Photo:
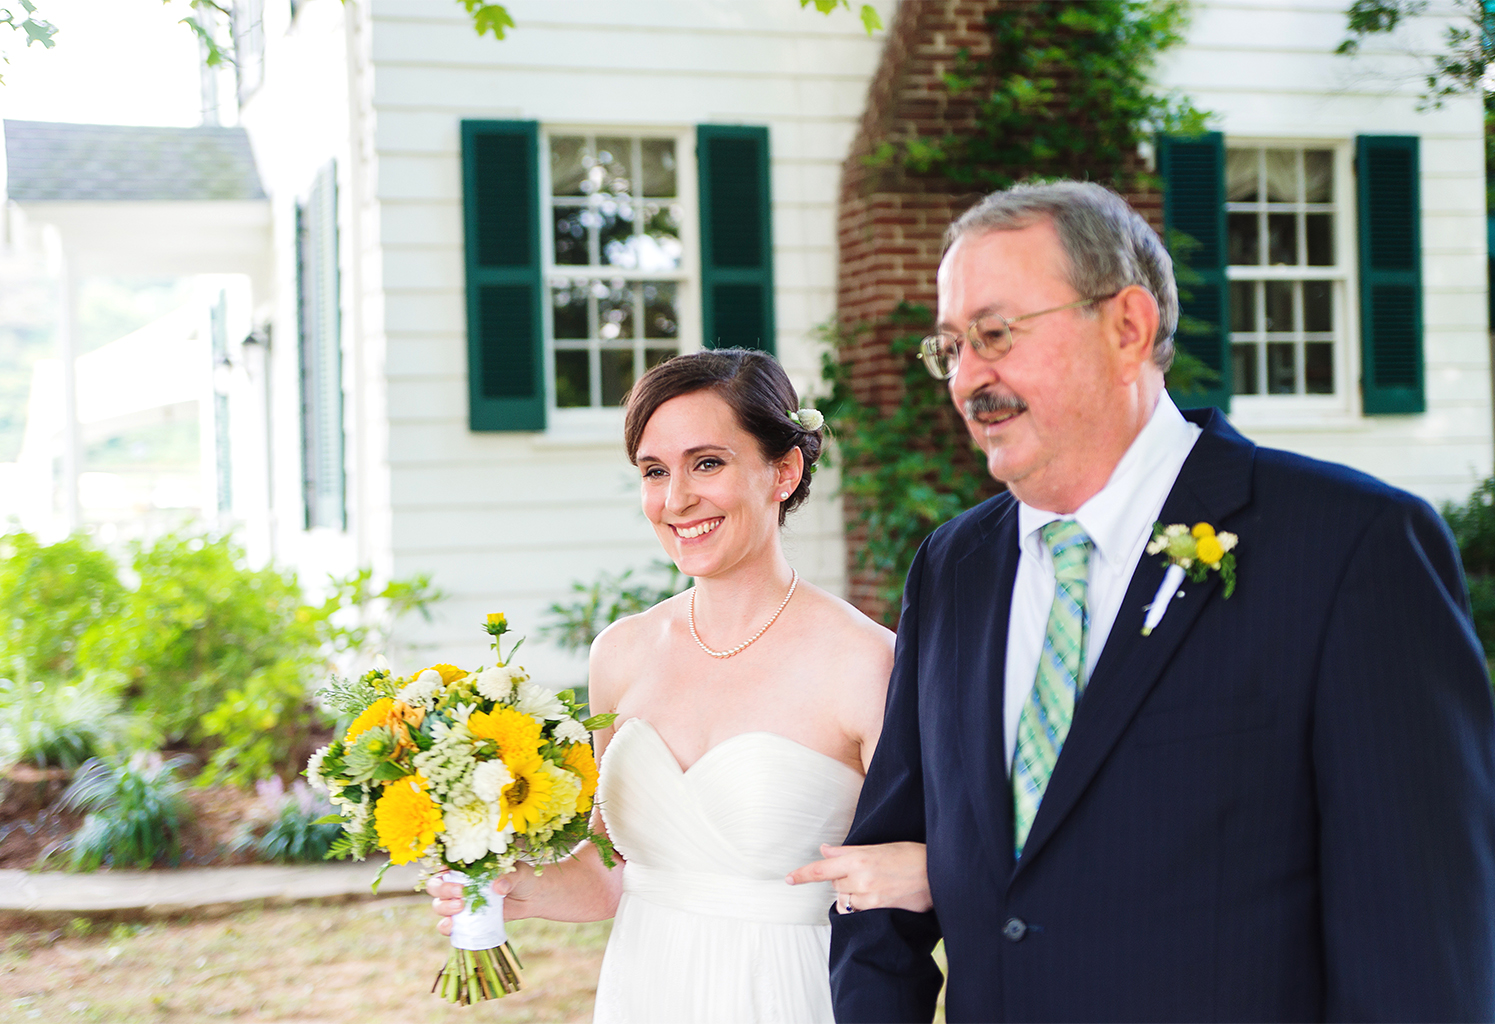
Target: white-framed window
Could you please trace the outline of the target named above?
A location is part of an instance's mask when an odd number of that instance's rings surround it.
[[[642,372],[670,356],[699,347],[696,306],[696,225],[692,134],[686,131],[587,129],[553,126],[542,129],[542,145],[546,376],[549,407],[565,415],[571,410],[616,408]]]
[[[1351,389],[1353,360],[1349,340],[1354,204],[1348,181],[1349,150],[1330,144],[1251,143],[1227,140],[1226,175],[1228,274],[1230,285],[1230,346],[1233,393],[1249,403],[1254,395],[1274,403],[1287,399],[1340,403]]]

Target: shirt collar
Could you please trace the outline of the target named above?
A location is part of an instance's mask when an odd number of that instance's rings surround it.
[[[1145,426],[1129,447],[1102,488],[1070,516],[1035,508],[1020,501],[1018,506],[1020,545],[1025,552],[1043,561],[1045,556],[1039,530],[1053,520],[1076,519],[1095,544],[1096,553],[1110,565],[1130,558],[1137,538],[1150,531],[1156,509],[1172,488],[1177,474],[1162,472],[1171,465],[1176,469],[1190,450],[1199,431],[1184,418],[1165,390]]]

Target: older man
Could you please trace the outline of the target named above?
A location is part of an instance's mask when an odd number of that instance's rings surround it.
[[[929,1021],[941,981],[930,951],[942,936],[948,958],[948,1020],[1488,1020],[1495,1016],[1495,720],[1487,671],[1472,630],[1458,557],[1440,520],[1423,501],[1348,469],[1252,445],[1212,409],[1181,414],[1163,389],[1178,312],[1170,261],[1151,229],[1115,195],[1095,185],[1066,182],[997,192],[956,221],[939,274],[939,332],[925,342],[926,362],[943,378],[995,477],[1010,490],[938,529],[922,546],[908,577],[885,725],[848,843],[927,841],[932,913],[880,909],[833,915],[832,977],[839,1021]],[[1158,552],[1153,523],[1179,524],[1196,536],[1191,578],[1179,585],[1165,563],[1188,557],[1188,540]]]

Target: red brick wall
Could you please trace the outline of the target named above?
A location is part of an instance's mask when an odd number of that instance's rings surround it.
[[[990,57],[992,40],[984,19],[996,5],[992,0],[903,0],[887,33],[882,59],[871,85],[860,128],[843,168],[838,217],[839,268],[838,317],[844,325],[876,325],[842,353],[851,368],[852,393],[861,401],[886,411],[896,407],[902,399],[904,370],[888,349],[895,330],[884,320],[902,302],[935,308],[935,276],[946,230],[951,221],[980,198],[981,194],[934,175],[912,175],[892,166],[869,167],[865,159],[884,143],[963,133],[975,125],[974,91],[952,98],[942,78],[963,48],[976,60]],[[882,581],[857,566],[857,553],[866,541],[864,530],[856,525],[857,507],[848,499],[846,513],[850,602],[878,620],[889,610],[877,594]],[[1161,197],[1154,193],[1127,196],[1155,227],[1161,229]],[[985,477],[984,459],[972,452],[967,470]],[[964,426],[952,407],[948,429],[964,434]],[[1001,488],[992,480],[991,494]],[[941,387],[931,377],[927,386]]]

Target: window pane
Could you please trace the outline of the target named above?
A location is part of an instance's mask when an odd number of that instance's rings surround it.
[[[603,264],[633,269],[635,257],[630,240],[634,232],[635,209],[632,203],[626,200],[619,201],[608,198],[602,200],[596,211],[599,221],[599,250]]]
[[[1310,394],[1334,394],[1333,379],[1333,345],[1328,343],[1307,343],[1305,347],[1305,391]]]
[[[553,285],[552,294],[554,337],[560,339],[584,339],[589,337],[587,286],[584,281],[575,281],[562,286]]]
[[[1295,287],[1293,282],[1264,282],[1266,293],[1266,332],[1289,332],[1294,330],[1293,306]]]
[[[604,297],[599,297],[598,302],[599,337],[606,341],[617,339],[630,339],[634,337],[634,298],[633,289],[623,282],[614,282]]]
[[[553,210],[553,239],[555,263],[561,265],[586,265],[589,261],[586,221],[590,218],[590,212],[583,207],[571,206],[556,206]]]
[[[655,272],[678,269],[682,263],[683,247],[680,238],[681,207],[676,204],[667,205],[647,204],[642,208],[643,231],[648,243],[641,246],[639,269],[644,272]]]
[[[1331,282],[1314,281],[1304,283],[1304,331],[1309,332],[1331,332],[1333,328],[1332,287]]]
[[[1233,393],[1238,394],[1258,394],[1257,369],[1257,346],[1253,344],[1237,344],[1232,346]]]
[[[590,152],[586,145],[586,141],[583,137],[559,136],[551,138],[551,165],[552,195],[584,195],[583,184],[587,177],[587,167],[590,162]]]
[[[1332,152],[1325,150],[1309,150],[1304,152],[1305,174],[1305,201],[1312,203],[1328,203],[1333,201],[1333,169]]]
[[[1247,281],[1231,281],[1230,286],[1230,304],[1231,330],[1235,332],[1252,332],[1256,330],[1255,283]]]
[[[1297,265],[1296,215],[1289,213],[1284,214],[1267,214],[1267,225],[1269,256],[1268,262],[1272,265]]]
[[[1297,152],[1293,150],[1266,150],[1266,189],[1268,202],[1297,202],[1299,198],[1297,175]]]
[[[632,190],[630,168],[632,149],[632,139],[624,137],[597,137],[597,165],[603,171],[599,181],[599,190],[617,195],[628,195]]]
[[[588,353],[584,350],[557,350],[555,355],[556,402],[558,407],[584,407],[590,405],[590,381]]]
[[[1260,261],[1260,253],[1258,223],[1257,215],[1250,213],[1228,213],[1228,239],[1229,261],[1231,265],[1257,265]]]
[[[600,353],[601,381],[602,392],[601,401],[604,406],[620,406],[623,398],[634,382],[634,353],[631,349],[605,349]]]
[[[1306,215],[1306,230],[1307,264],[1313,266],[1334,266],[1333,229],[1333,215],[1326,213],[1311,213]]]
[[[1295,346],[1291,343],[1268,343],[1267,348],[1267,393],[1272,394],[1293,394],[1296,390],[1294,355]]]
[[[642,194],[651,197],[669,198],[677,195],[675,149],[674,141],[665,139],[643,139],[642,144]]]
[[[678,338],[677,287],[674,282],[644,282],[642,286],[644,307],[644,337],[649,338]]]
[[[1258,202],[1259,191],[1258,182],[1258,150],[1227,150],[1227,201],[1238,202]]]

